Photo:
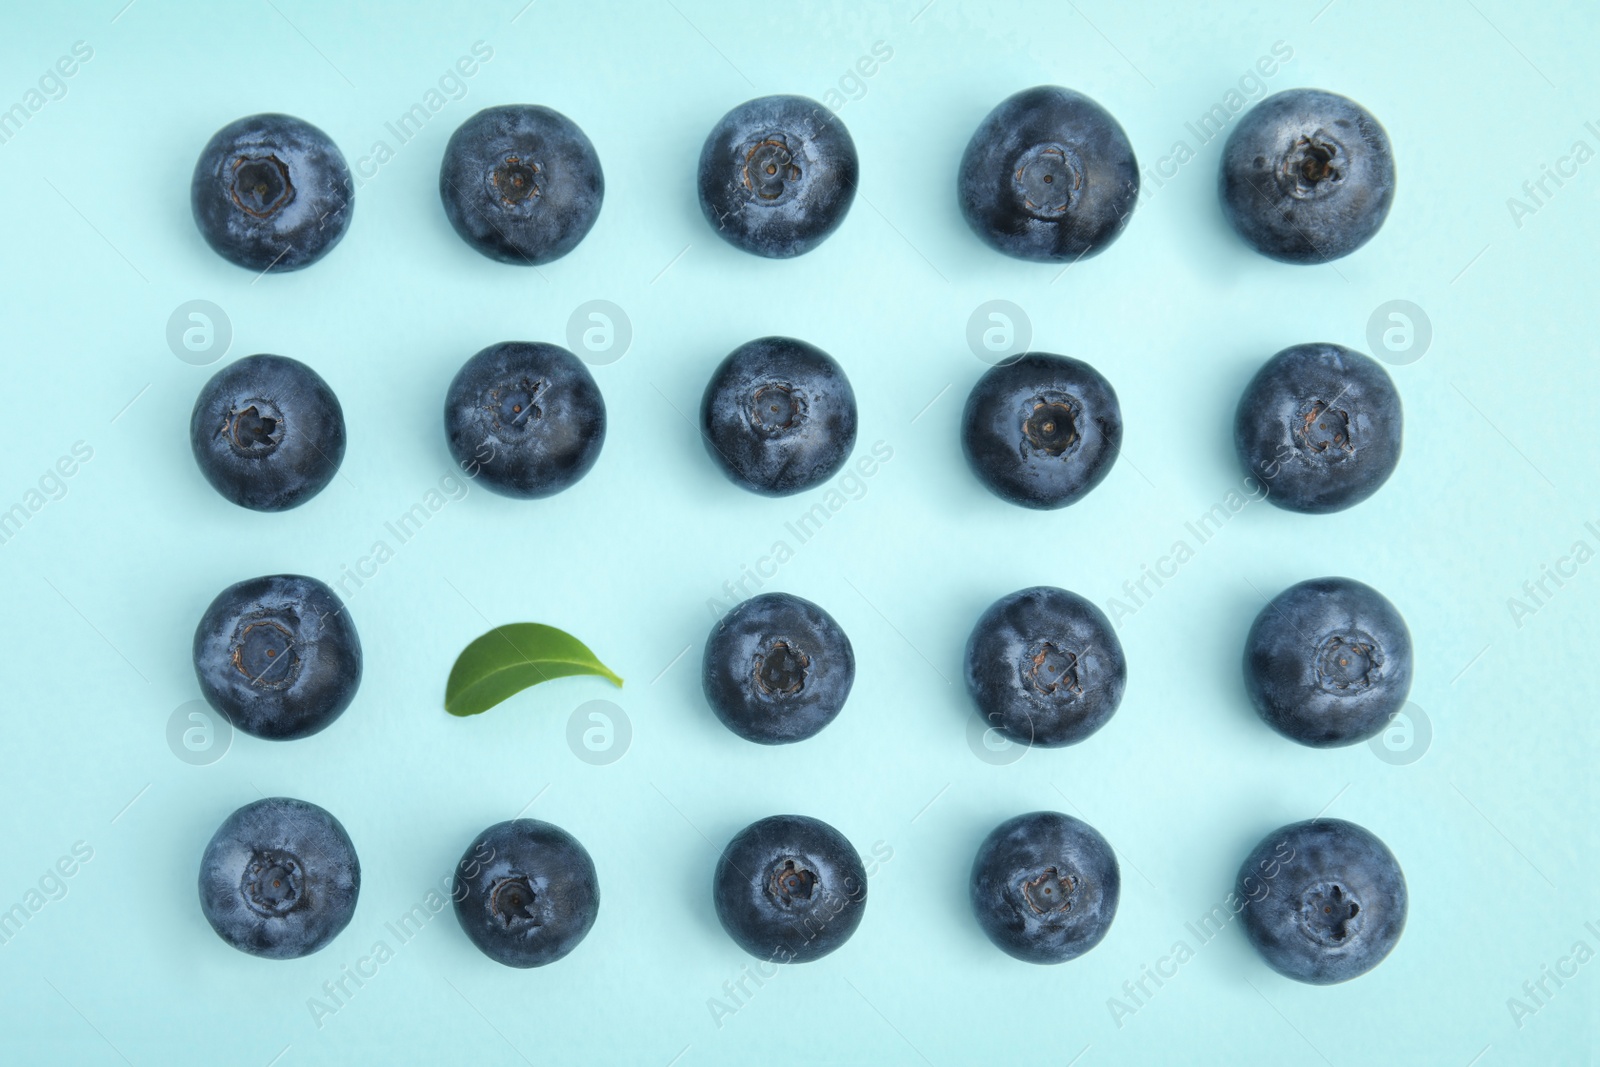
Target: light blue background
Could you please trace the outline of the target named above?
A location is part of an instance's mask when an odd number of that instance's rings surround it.
[[[0,551],[5,719],[0,909],[21,901],[78,841],[94,853],[0,950],[0,1059],[98,1064],[399,1062],[709,1064],[802,1057],[808,1063],[1583,1063],[1600,1048],[1600,961],[1533,1002],[1522,990],[1584,942],[1597,951],[1594,563],[1519,621],[1507,605],[1581,539],[1598,548],[1594,264],[1600,164],[1564,162],[1578,140],[1600,150],[1594,8],[1487,0],[1399,5],[1370,0],[1236,5],[903,1],[877,7],[694,2],[360,5],[109,1],[9,8],[0,37],[0,108],[17,101],[79,40],[94,54],[0,149],[6,387],[0,391],[0,508],[20,501],[81,440],[94,454]],[[1407,408],[1406,453],[1392,482],[1362,507],[1318,519],[1249,504],[1120,627],[1131,675],[1120,714],[1088,743],[996,766],[974,756],[959,662],[968,627],[988,602],[1025,584],[1061,584],[1105,604],[1241,481],[1229,445],[1233,404],[1253,369],[1282,346],[1317,339],[1368,349],[1369,318],[1396,298],[1421,306],[1434,335],[1420,361],[1390,368]],[[207,767],[176,759],[164,732],[175,709],[197,697],[189,641],[201,610],[229,582],[287,570],[335,581],[451,469],[439,423],[443,391],[462,360],[492,341],[564,339],[572,310],[591,298],[615,301],[632,321],[632,348],[596,373],[611,417],[601,461],[573,491],[530,505],[476,490],[447,504],[349,599],[368,657],[356,705],[324,734],[286,745],[241,738]],[[1389,222],[1370,246],[1330,267],[1288,268],[1249,253],[1224,226],[1213,193],[1219,146],[1187,131],[1278,43],[1294,53],[1264,87],[1318,86],[1352,95],[1380,116],[1396,143],[1400,187]],[[1329,572],[1384,590],[1410,621],[1431,746],[1411,764],[1291,745],[1259,724],[1241,691],[1238,650],[1264,595]],[[1042,82],[1084,90],[1122,121],[1145,168],[1146,196],[1115,247],[1067,272],[999,257],[965,230],[952,195],[957,159],[974,126],[1006,94]],[[1185,928],[1224,898],[1243,854],[1272,827],[1323,811],[1370,826],[1401,858],[1413,899],[1398,951],[1368,977],[1332,989],[1297,985],[1268,971],[1234,928],[1201,947]],[[962,399],[985,367],[966,344],[968,316],[991,298],[1023,307],[1037,348],[1089,359],[1116,385],[1126,420],[1126,453],[1099,490],[1064,512],[1028,513],[989,496],[964,469],[955,431]],[[802,336],[842,360],[861,402],[861,455],[880,440],[893,455],[806,545],[784,532],[822,493],[770,501],[733,489],[710,464],[689,421],[712,366],[736,344],[768,332]],[[341,477],[303,509],[265,516],[226,505],[197,474],[186,440],[189,407],[209,374],[168,349],[167,318],[191,299],[213,300],[232,321],[230,359],[267,350],[310,362],[341,396],[351,438]],[[840,90],[862,160],[862,192],[841,231],[801,260],[766,263],[723,245],[700,219],[692,185],[700,141],[724,110],[756,94]],[[456,239],[439,207],[435,176],[447,135],[478,108],[511,102],[547,103],[579,122],[598,148],[609,186],[599,224],[572,255],[536,271],[493,264]],[[319,124],[366,173],[345,242],[311,270],[257,279],[208,251],[189,218],[188,179],[199,148],[226,121],[270,109]],[[211,933],[195,900],[197,859],[214,827],[236,806],[273,793],[304,797],[335,812],[358,845],[365,882],[354,922],[321,954],[276,964],[230,951]],[[782,539],[796,552],[766,584],[814,599],[840,619],[859,653],[857,686],[840,720],[807,744],[761,749],[726,732],[704,707],[696,674],[713,598]],[[783,810],[823,817],[867,851],[884,847],[863,926],[846,948],[731,1000],[723,989],[751,963],[717,927],[708,882],[719,847],[749,820]],[[559,966],[520,973],[489,963],[443,912],[403,946],[384,926],[426,899],[480,828],[524,810],[576,833],[600,869],[604,906],[589,938]],[[1125,888],[1111,935],[1086,958],[1048,970],[1010,961],[983,939],[966,906],[967,865],[982,835],[1005,816],[1044,807],[1082,815],[1118,848]],[[585,639],[628,683],[564,679],[468,721],[442,712],[443,682],[456,652],[491,623],[556,623]],[[632,748],[610,766],[581,762],[566,743],[568,716],[589,699],[613,699],[632,721]],[[385,130],[480,40],[494,53],[407,145]],[[1119,1025],[1107,1003],[1183,937],[1196,954]],[[318,1026],[307,1004],[382,939],[394,955]],[[877,41],[893,51],[869,79],[845,77]],[[380,138],[396,151],[382,167],[360,163]],[[1195,158],[1155,169],[1182,138]]]

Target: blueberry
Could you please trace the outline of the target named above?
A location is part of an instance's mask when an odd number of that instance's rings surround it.
[[[315,371],[297,360],[275,355],[262,354],[244,357],[218,371],[203,388],[191,413],[191,447],[203,475],[220,494],[237,505],[259,511],[283,511],[300,505],[319,493],[335,476],[345,454],[346,440],[343,411],[333,391]]]
[[[270,959],[293,959],[318,951],[335,938],[352,919],[360,890],[360,866],[352,841],[339,821],[322,807],[296,799],[275,796],[248,804],[231,813],[212,836],[201,861],[198,883],[202,912],[220,938],[242,952]]]
[[[701,429],[707,450],[732,481],[749,490],[769,496],[790,495],[828,480],[845,465],[856,441],[857,415],[855,395],[841,366],[825,352],[805,342],[785,337],[765,337],[741,345],[726,357],[713,374],[703,396],[700,412]]]
[[[1408,904],[1407,884],[1396,858],[1380,839],[1359,825],[1339,819],[1321,818],[1287,825],[1264,837],[1240,868],[1236,887],[1245,934],[1269,966],[1287,977],[1312,984],[1330,984],[1354,978],[1376,967],[1396,945],[1404,928]]]
[[[1109,382],[1087,363],[1059,355],[1031,353],[985,372],[969,394],[962,417],[962,445],[970,468],[991,491],[1010,503],[1037,509],[1058,509],[1079,501],[1108,475],[1120,449],[1123,422],[1117,397]]]
[[[1043,747],[1059,747],[1079,743],[1104,725],[1116,711],[1124,691],[1127,670],[1123,650],[1105,614],[1083,597],[1062,589],[1042,586],[1027,588],[1000,598],[981,615],[968,638],[965,657],[965,682],[978,714],[990,728],[1018,743]]]
[[[802,96],[776,95],[749,100],[728,112],[706,138],[698,165],[698,197],[703,214],[719,236],[746,252],[769,258],[790,258],[812,250],[839,227],[852,203],[860,177],[856,148],[844,124],[834,113],[814,100]]]
[[[1132,215],[1139,189],[1139,173],[1132,147],[1119,123],[1095,101],[1073,90],[1041,85],[1012,95],[989,112],[970,139],[959,166],[958,197],[963,215],[975,234],[995,250],[1018,259],[1048,262],[1074,261],[1099,254],[1119,236]]]
[[[996,946],[1023,962],[1050,964],[1066,962],[1091,950],[1105,937],[1116,914],[1120,892],[1120,871],[1112,848],[1093,827],[1066,814],[1040,810],[1005,820],[984,839],[974,860],[970,880],[971,903],[980,926]]]
[[[726,932],[741,948],[760,959],[782,963],[807,963],[831,953],[849,940],[863,918],[867,892],[867,875],[859,855],[847,839],[829,824],[806,816],[776,815],[754,822],[736,834],[721,854],[714,876],[713,897],[718,917]]]
[[[594,147],[578,126],[551,108],[531,105],[508,105],[483,109],[463,123],[448,140],[440,172],[440,194],[447,217],[461,238],[483,255],[504,263],[538,265],[561,258],[579,244],[596,222],[604,197],[604,177]]]
[[[191,187],[191,207],[199,231],[215,252],[236,265],[259,272],[290,271],[308,266],[325,256],[345,235],[353,210],[353,180],[342,153],[322,130],[295,117],[279,114],[257,114],[228,123],[209,140],[195,166]]]
[[[597,918],[600,897],[596,871],[588,852],[572,835],[552,824],[532,819],[517,819],[494,824],[478,835],[461,859],[454,880],[454,906],[459,923],[471,941],[490,959],[510,967],[529,968],[550,964],[570,954],[586,936]]]
[[[1350,254],[1376,234],[1389,212],[1395,189],[1395,166],[1387,132],[1369,112],[1347,97],[1319,90],[1293,89],[1270,95],[1245,114],[1225,141],[1218,188],[1225,217],[1241,238],[1265,256],[1288,263],[1324,263]]]
[[[445,428],[450,451],[463,470],[496,492],[509,497],[530,499],[551,496],[577,483],[596,463],[606,436],[606,409],[598,386],[584,364],[568,350],[549,343],[503,342],[481,350],[464,364],[449,387],[444,410]]]
[[[722,618],[709,635],[703,658],[702,683],[706,699],[721,722],[744,739],[764,744],[785,744],[810,738],[832,722],[844,705],[854,681],[855,665],[852,644],[834,619],[816,604],[786,593],[766,593],[747,599]]]
[[[1404,619],[1387,599],[1369,586],[1347,578],[1328,577],[1300,582],[1277,596],[1260,612],[1249,631],[1243,660],[1246,688],[1261,718],[1282,735],[1311,747],[1332,747],[1357,743],[1379,734],[1406,702],[1413,674],[1412,642]]]
[[[1373,495],[1393,473],[1402,451],[1403,415],[1400,399],[1387,372],[1368,356],[1332,343],[1295,344],[1274,355],[1253,377],[1241,397],[1235,417],[1234,442],[1242,466],[1267,488],[1267,499],[1283,509],[1305,513],[1329,513],[1350,507]]]
[[[335,593],[321,581],[300,575],[272,575],[236,583],[220,593],[206,610],[196,630],[193,645],[194,668],[205,699],[235,727],[251,735],[270,740],[290,740],[316,734],[337,719],[353,701],[362,677],[362,650],[352,619]]]

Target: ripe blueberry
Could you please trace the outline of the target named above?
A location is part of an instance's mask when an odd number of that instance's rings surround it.
[[[193,645],[194,668],[205,699],[237,729],[268,740],[290,740],[312,735],[327,727],[347,709],[357,692],[362,674],[362,649],[350,615],[331,588],[313,578],[295,575],[273,575],[240,582],[223,590],[208,607],[196,630]]]
[[[1263,720],[1284,736],[1312,747],[1334,747],[1364,741],[1380,733],[1405,703],[1413,675],[1412,641],[1402,616],[1386,598],[1369,586],[1347,578],[1319,578],[1298,583],[1277,596],[1260,612],[1249,631],[1243,660],[1246,689]]]
[[[455,876],[453,897],[458,921],[470,940],[490,959],[510,967],[529,968],[553,963],[573,951],[591,929],[597,917],[600,897],[595,868],[587,851],[573,836],[552,824],[532,819],[518,819],[494,824],[478,835],[461,859]]]
[[[1266,486],[1268,500],[1283,509],[1306,513],[1328,513],[1348,508],[1368,498],[1390,477],[1398,463],[1402,447],[1403,413],[1400,399],[1387,372],[1371,357],[1335,344],[1315,343],[1294,345],[1276,354],[1255,374],[1242,395],[1235,415],[1234,442],[1242,466]]]
[[[817,734],[836,717],[848,697],[855,675],[854,651],[847,636],[827,612],[807,600],[785,593],[765,593],[746,600],[724,616],[710,633],[703,657],[702,680],[705,697],[722,723],[744,739],[764,744],[782,744],[803,740]]]
[[[323,948],[350,923],[360,890],[360,865],[350,837],[336,818],[318,805],[291,798],[273,797],[248,804],[232,813],[215,832],[202,857],[198,882],[200,902],[205,917],[221,939],[242,952],[271,959],[293,959]]]
[[[1127,680],[1124,653],[1106,615],[1088,600],[1070,591],[1043,586],[1024,589],[999,599],[984,612],[973,629],[966,645],[965,672],[967,687],[980,717],[992,728],[1017,743],[1056,748],[1080,742],[1104,725],[1117,710]]]
[[[346,439],[342,408],[330,387],[313,369],[298,361],[282,356],[262,354],[245,357],[219,370],[200,392],[191,415],[191,447],[203,475],[220,494],[237,505],[260,511],[282,511],[301,505],[322,490],[335,476],[345,453]]]
[[[1354,978],[1376,967],[1394,948],[1404,928],[1409,903],[1405,879],[1396,858],[1379,838],[1356,824],[1328,817],[1286,825],[1263,838],[1239,869],[1235,894],[1244,904],[1240,916],[1246,936],[1270,967],[1289,978],[1312,984],[1330,984]]]
[[[714,903],[721,924],[732,939],[749,954],[770,962],[799,963],[819,959],[845,944],[862,921],[867,895],[867,875],[859,855],[847,839],[829,824],[806,816],[780,815],[760,819],[739,832],[725,848],[717,864],[713,884]]]
[[[209,140],[195,166],[191,186],[191,208],[201,234],[214,251],[235,264],[254,271],[291,271],[310,265],[326,255],[345,235],[353,210],[353,180],[342,153],[322,130],[295,117],[279,114],[257,114],[228,123]]]
[[[749,100],[725,114],[704,143],[698,166],[698,196],[703,214],[718,234],[735,247],[766,258],[790,258],[812,250],[839,227],[851,205],[860,176],[855,145],[842,121],[826,107],[806,97],[778,95]]]
[[[1038,811],[1005,820],[988,835],[978,849],[970,875],[970,900],[980,926],[995,945],[1018,960],[1040,964],[1062,963],[1087,953],[1105,937],[1116,914],[1120,892],[1120,871],[1112,848],[1093,827],[1066,814]]]
[[[1138,166],[1131,146],[1119,123],[1094,100],[1066,88],[1042,86],[1015,93],[992,110],[975,131],[959,164],[958,197],[962,213],[975,234],[995,250],[1020,259],[1051,262],[1074,261],[1100,253],[1118,237],[1131,217],[1139,190]]]
[[[479,351],[464,364],[451,383],[445,402],[444,418],[449,449],[463,471],[502,495],[526,499],[547,497],[578,482],[597,462],[606,434],[606,410],[599,388],[584,364],[568,350],[549,343],[503,342]]]
[[[1109,382],[1087,363],[1063,356],[1034,352],[986,371],[969,394],[962,417],[962,445],[970,468],[991,491],[1010,503],[1037,509],[1061,508],[1076,502],[1106,478],[1119,452],[1122,436],[1122,420],[1117,396]]]
[[[581,129],[562,114],[544,106],[508,105],[483,109],[463,123],[447,142],[440,174],[440,195],[449,221],[463,240],[483,255],[504,263],[538,265],[559,259],[578,245],[597,220],[604,194],[604,178],[594,147]]]
[[[1225,216],[1241,238],[1264,255],[1288,263],[1324,263],[1347,255],[1366,243],[1379,230],[1389,211],[1395,191],[1395,167],[1389,138],[1380,123],[1360,105],[1340,95],[1312,89],[1293,89],[1271,95],[1252,108],[1237,124],[1224,145],[1218,188]]]
[[[701,430],[707,451],[733,482],[767,496],[789,495],[816,486],[836,474],[848,459],[857,436],[856,397],[842,368],[830,355],[805,342],[785,337],[764,337],[739,346],[717,367],[704,393],[700,411]]]

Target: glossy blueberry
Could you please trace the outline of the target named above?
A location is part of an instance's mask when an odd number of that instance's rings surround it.
[[[446,146],[440,174],[440,195],[449,221],[463,240],[482,254],[505,264],[541,265],[563,257],[580,243],[598,218],[604,195],[604,178],[594,147],[581,129],[562,114],[544,106],[507,105],[482,109],[456,129]]]
[[[362,677],[362,650],[349,612],[329,586],[313,578],[296,575],[274,575],[243,581],[226,588],[208,607],[196,630],[193,645],[194,669],[205,699],[235,727],[251,735],[270,740],[290,740],[316,734],[337,719],[353,701]]]
[[[1312,89],[1292,89],[1265,98],[1240,119],[1226,141],[1221,162],[1219,192],[1224,214],[1238,235],[1260,253],[1288,263],[1324,263],[1347,255],[1366,243],[1380,229],[1389,211],[1395,191],[1395,167],[1388,135],[1376,119],[1357,103],[1340,95]]]
[[[465,473],[501,495],[526,499],[546,497],[568,488],[581,479],[596,463],[606,436],[606,410],[598,385],[582,362],[568,350],[549,343],[503,342],[479,351],[464,364],[450,385],[443,414],[450,452]]]
[[[843,122],[823,104],[802,96],[778,95],[749,100],[727,113],[704,141],[698,168],[698,197],[704,216],[718,234],[735,247],[766,258],[790,258],[812,250],[836,230],[850,208],[859,178],[859,164],[854,144]]]
[[[1044,747],[1060,747],[1082,741],[1104,725],[1116,711],[1123,694],[1127,672],[1123,650],[1105,614],[1085,598],[1066,590],[1043,586],[1024,589],[1000,598],[981,615],[968,638],[965,659],[965,682],[978,714],[989,727],[1018,743]]]
[[[203,475],[220,494],[237,505],[260,511],[282,511],[301,505],[322,490],[336,475],[347,446],[342,408],[328,384],[307,365],[287,357],[263,354],[244,357],[218,371],[200,392],[192,412],[190,431],[192,451]]]
[[[1122,420],[1117,396],[1110,383],[1089,364],[1069,357],[1031,352],[984,373],[970,392],[962,417],[962,446],[971,470],[994,494],[1011,503],[1037,509],[1055,509],[1075,503],[1106,478],[1117,456],[1122,438]]]
[[[702,682],[706,699],[722,723],[744,739],[764,744],[785,744],[810,738],[832,722],[844,705],[854,681],[855,665],[852,644],[834,619],[814,603],[786,593],[768,593],[749,598],[727,613],[710,632],[703,657]]]
[[[233,812],[215,832],[204,852],[197,881],[203,914],[221,939],[245,953],[272,959],[290,959],[308,955],[324,947],[348,925],[354,913],[360,889],[360,866],[352,841],[338,820],[323,808],[299,799],[273,797],[250,803]]]
[[[1040,86],[1013,94],[988,113],[970,140],[959,165],[958,195],[961,211],[975,234],[995,250],[1018,259],[1052,262],[1074,261],[1099,254],[1121,234],[1135,208],[1140,182],[1136,158],[1122,127],[1100,104],[1073,90],[1052,86]]]
[[[1283,509],[1305,513],[1328,513],[1348,508],[1370,497],[1393,473],[1402,451],[1403,417],[1401,401],[1387,372],[1369,356],[1335,344],[1312,343],[1292,346],[1276,354],[1253,377],[1241,397],[1235,416],[1234,442],[1242,466],[1265,486],[1268,500]]]
[[[209,140],[195,166],[191,186],[191,207],[199,231],[215,252],[237,265],[258,272],[287,272],[308,266],[326,255],[344,237],[353,213],[353,179],[341,152],[321,129],[294,117],[280,114],[257,114],[228,123]]]
[[[1066,814],[1038,811],[1005,820],[984,839],[975,857],[970,878],[970,900],[980,926],[995,945],[1018,960],[1040,964],[1064,963],[1091,950],[1105,937],[1116,914],[1120,893],[1120,871],[1112,848],[1093,827]]]
[[[828,354],[805,342],[785,337],[765,337],[743,344],[726,357],[713,374],[701,401],[700,418],[703,439],[710,456],[736,484],[763,495],[778,496],[793,494],[818,485],[836,474],[848,460],[857,436],[857,409],[854,393],[842,367]]]
[[[1369,586],[1347,578],[1327,577],[1300,582],[1277,596],[1260,612],[1249,631],[1243,660],[1246,688],[1261,718],[1284,736],[1312,747],[1332,747],[1352,744],[1377,736],[1404,705],[1412,682],[1413,662],[1411,637],[1402,616],[1386,598]]]
[[[531,968],[555,962],[572,952],[588,933],[597,918],[600,896],[595,867],[587,851],[573,836],[555,825],[534,819],[517,819],[494,824],[477,836],[462,857],[455,874],[453,899],[458,922],[471,941],[490,959],[510,967]]]
[[[1407,884],[1396,858],[1380,839],[1362,827],[1340,819],[1322,818],[1286,825],[1263,838],[1240,868],[1235,892],[1243,907],[1240,916],[1246,936],[1270,967],[1287,977],[1310,984],[1330,984],[1354,978],[1376,967],[1394,948],[1405,926],[1408,904]]]
[[[816,960],[836,950],[850,938],[863,918],[867,892],[867,875],[859,855],[847,839],[829,824],[806,816],[774,815],[748,825],[729,842],[717,863],[713,885],[714,904],[723,928],[742,949],[763,960],[782,963],[801,963]]]

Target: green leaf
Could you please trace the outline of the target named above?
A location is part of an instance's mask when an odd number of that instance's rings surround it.
[[[444,708],[453,716],[477,715],[528,687],[557,678],[575,675],[603,676],[620,688],[624,680],[599,661],[590,649],[574,637],[558,628],[536,623],[516,623],[495,628],[470,643],[458,657],[447,682]]]

